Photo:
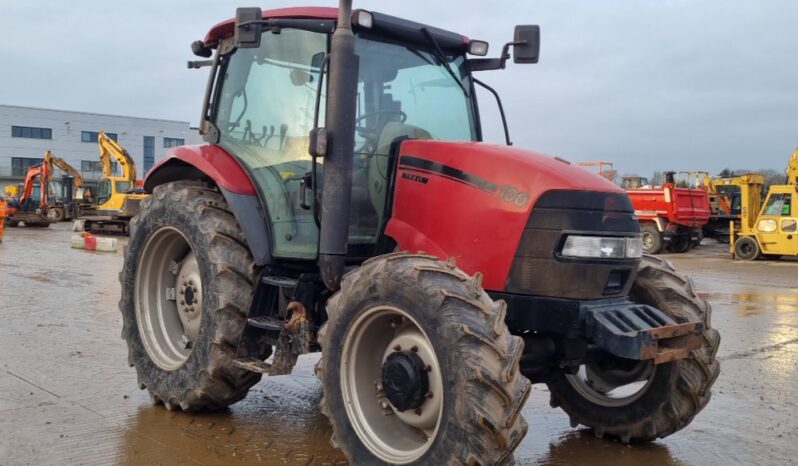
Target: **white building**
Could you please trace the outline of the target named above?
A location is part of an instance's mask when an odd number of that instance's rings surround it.
[[[190,128],[188,122],[24,107],[0,105],[0,194],[4,185],[20,183],[28,167],[41,162],[45,151],[50,150],[82,172],[85,179],[89,185],[101,175],[97,142],[97,131],[103,130],[122,145],[135,160],[138,178],[142,178],[155,162],[162,158],[170,147],[186,144],[198,144],[203,141],[195,128]]]

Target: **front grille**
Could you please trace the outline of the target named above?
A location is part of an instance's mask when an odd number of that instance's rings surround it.
[[[575,259],[562,257],[558,255],[567,234],[635,236],[639,234],[639,224],[626,193],[565,190],[552,190],[543,194],[535,204],[516,252],[506,285],[506,292],[574,299],[595,299],[628,294],[639,260]]]

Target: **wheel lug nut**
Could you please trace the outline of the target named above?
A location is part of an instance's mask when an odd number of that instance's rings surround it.
[[[396,351],[400,351],[402,350],[401,345],[398,345],[398,344],[392,348]]]
[[[183,305],[185,305],[186,304],[184,300],[181,300],[180,304]]]
[[[420,416],[422,413],[422,412],[421,408],[416,408],[414,412],[415,414]]]
[[[381,405],[382,409],[389,409],[390,407],[389,403],[387,402],[382,402]]]
[[[415,353],[419,352],[418,351],[418,346],[415,345],[411,347],[411,351]]]
[[[383,387],[382,384],[377,384],[376,386],[376,390],[377,392],[381,392],[383,391]]]
[[[431,369],[432,371],[431,365],[427,365],[424,367],[424,371],[427,372],[431,372]]]
[[[428,399],[429,399],[433,398],[433,394],[432,392],[428,392],[427,394],[426,392],[425,398]]]

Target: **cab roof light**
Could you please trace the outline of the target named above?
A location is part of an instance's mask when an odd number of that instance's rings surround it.
[[[356,26],[361,28],[370,29],[373,27],[373,15],[369,11],[363,10],[356,10],[353,14],[352,23]]]
[[[485,56],[488,54],[489,44],[487,41],[477,40],[471,40],[468,44],[468,54],[476,56]]]

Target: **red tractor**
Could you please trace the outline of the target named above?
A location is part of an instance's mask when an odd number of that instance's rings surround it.
[[[668,263],[643,254],[639,226],[628,196],[609,181],[560,160],[515,147],[483,143],[475,88],[486,85],[472,75],[478,71],[504,68],[511,52],[515,63],[536,63],[539,49],[538,26],[519,26],[498,59],[485,58],[488,44],[430,26],[374,12],[351,9],[351,0],[335,8],[239,9],[235,19],[219,23],[191,47],[203,59],[188,66],[211,68],[200,122],[206,145],[176,148],[148,174],[144,187],[152,194],[132,221],[121,279],[124,337],[141,386],[169,410],[217,409],[241,400],[262,375],[289,374],[301,354],[322,351],[317,370],[324,392],[320,408],[332,423],[333,442],[354,464],[505,464],[528,430],[521,413],[533,382],[549,385],[552,406],[561,406],[573,423],[625,442],[651,441],[683,429],[707,403],[719,369],[716,353],[720,335],[710,327],[710,308]]]
[[[655,255],[665,249],[671,252],[682,253],[699,244],[703,238],[702,228],[709,220],[711,213],[708,192],[704,186],[689,186],[689,180],[676,180],[676,172],[665,172],[665,183],[659,186],[650,185],[647,178],[632,176],[622,178],[621,185],[627,192],[641,225],[644,252]]]

